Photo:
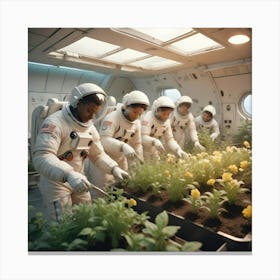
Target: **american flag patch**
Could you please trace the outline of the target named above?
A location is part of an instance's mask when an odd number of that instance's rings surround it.
[[[103,125],[108,126],[109,126],[113,123],[109,121],[105,121],[104,120]]]
[[[50,133],[54,133],[53,132],[56,127],[54,124],[44,124],[41,129],[40,132]]]
[[[142,123],[143,126],[147,126],[148,125],[148,121],[143,120]]]

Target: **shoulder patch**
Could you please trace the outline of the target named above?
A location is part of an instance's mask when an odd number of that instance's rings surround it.
[[[144,120],[143,120],[141,124],[144,126],[147,126],[148,125],[148,121]]]
[[[47,123],[43,125],[40,131],[40,132],[47,133],[53,133],[54,129],[55,131],[56,126],[53,124],[49,124]]]
[[[109,121],[105,121],[104,120],[103,125],[108,126],[109,126],[113,123]]]

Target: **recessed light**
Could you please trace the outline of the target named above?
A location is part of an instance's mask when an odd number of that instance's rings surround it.
[[[233,35],[235,36],[231,36],[228,40],[231,44],[242,44],[246,43],[251,39],[246,35]]]

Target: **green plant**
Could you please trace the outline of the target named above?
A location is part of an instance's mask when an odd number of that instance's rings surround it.
[[[192,212],[195,214],[197,214],[200,207],[201,208],[203,204],[203,201],[200,195],[200,191],[197,188],[193,187],[193,189],[192,189],[189,197],[183,199],[187,202],[191,204],[192,208]]]
[[[142,237],[141,245],[145,247],[149,251],[196,251],[203,245],[199,242],[188,242],[187,244],[181,245],[169,239],[174,236],[180,227],[178,226],[168,226],[168,215],[166,211],[164,211],[157,215],[155,219],[155,223],[148,221],[145,222],[145,228],[141,231],[145,234],[145,238],[143,235],[139,236],[136,236],[136,240]],[[135,239],[129,243],[135,244]]]
[[[79,204],[74,206],[63,214],[59,223],[55,222],[43,222],[40,214],[29,222],[29,250],[63,250],[67,251],[78,250],[93,250],[101,242],[105,242],[109,248],[117,248],[127,232],[131,230],[136,226],[143,225],[148,218],[146,213],[139,214],[132,209],[132,201],[123,197],[118,197],[116,201],[111,201],[110,197],[107,199],[99,198],[94,200],[92,204]]]
[[[205,192],[205,193],[202,197],[201,195],[202,200],[203,198],[204,204],[201,208],[202,208],[206,209],[209,213],[210,218],[217,218],[220,213],[228,211],[222,207],[223,203],[227,200],[226,199],[224,196],[224,192],[216,189],[213,189],[213,193],[211,192]]]
[[[62,251],[109,250],[150,251],[198,251],[202,244],[199,242],[188,242],[180,244],[172,240],[175,234],[180,227],[174,226],[168,226],[168,216],[166,212],[160,213],[155,220],[155,224],[148,221],[148,217],[146,213],[139,214],[132,209],[132,206],[136,204],[136,200],[120,197],[115,201],[110,201],[100,198],[94,200],[92,204],[83,204],[75,205],[71,210],[64,213],[61,218],[60,222],[46,221],[40,212],[29,220],[28,248],[32,251]]]
[[[252,120],[247,118],[246,118],[242,124],[238,127],[238,132],[234,137],[234,139],[235,143],[241,145],[244,141],[248,141],[250,144],[252,141]]]
[[[233,204],[235,203],[238,198],[240,194],[244,193],[250,189],[246,188],[241,187],[242,183],[243,184],[245,183],[241,181],[237,181],[236,179],[232,179],[228,181],[226,181],[223,179],[217,179],[216,181],[222,186],[223,186],[228,203]]]

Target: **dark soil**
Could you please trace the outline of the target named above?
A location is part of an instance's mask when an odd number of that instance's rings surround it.
[[[245,237],[249,233],[251,233],[251,223],[248,219],[244,218],[242,214],[242,210],[249,204],[251,204],[251,192],[242,194],[240,194],[239,198],[233,206],[225,202],[223,206],[227,211],[220,214],[218,218],[212,219],[209,216],[209,212],[205,209],[199,209],[197,214],[191,213],[191,205],[185,201],[171,202],[165,192],[161,192],[160,196],[156,196],[149,192],[144,194],[140,192],[133,192],[130,188],[125,188],[125,191],[132,194],[137,197],[145,200],[155,206],[161,207],[169,212],[185,218],[193,222],[204,226],[211,230],[216,232],[220,231],[235,237],[241,238]],[[209,190],[206,185],[205,189],[200,189],[201,193]]]

